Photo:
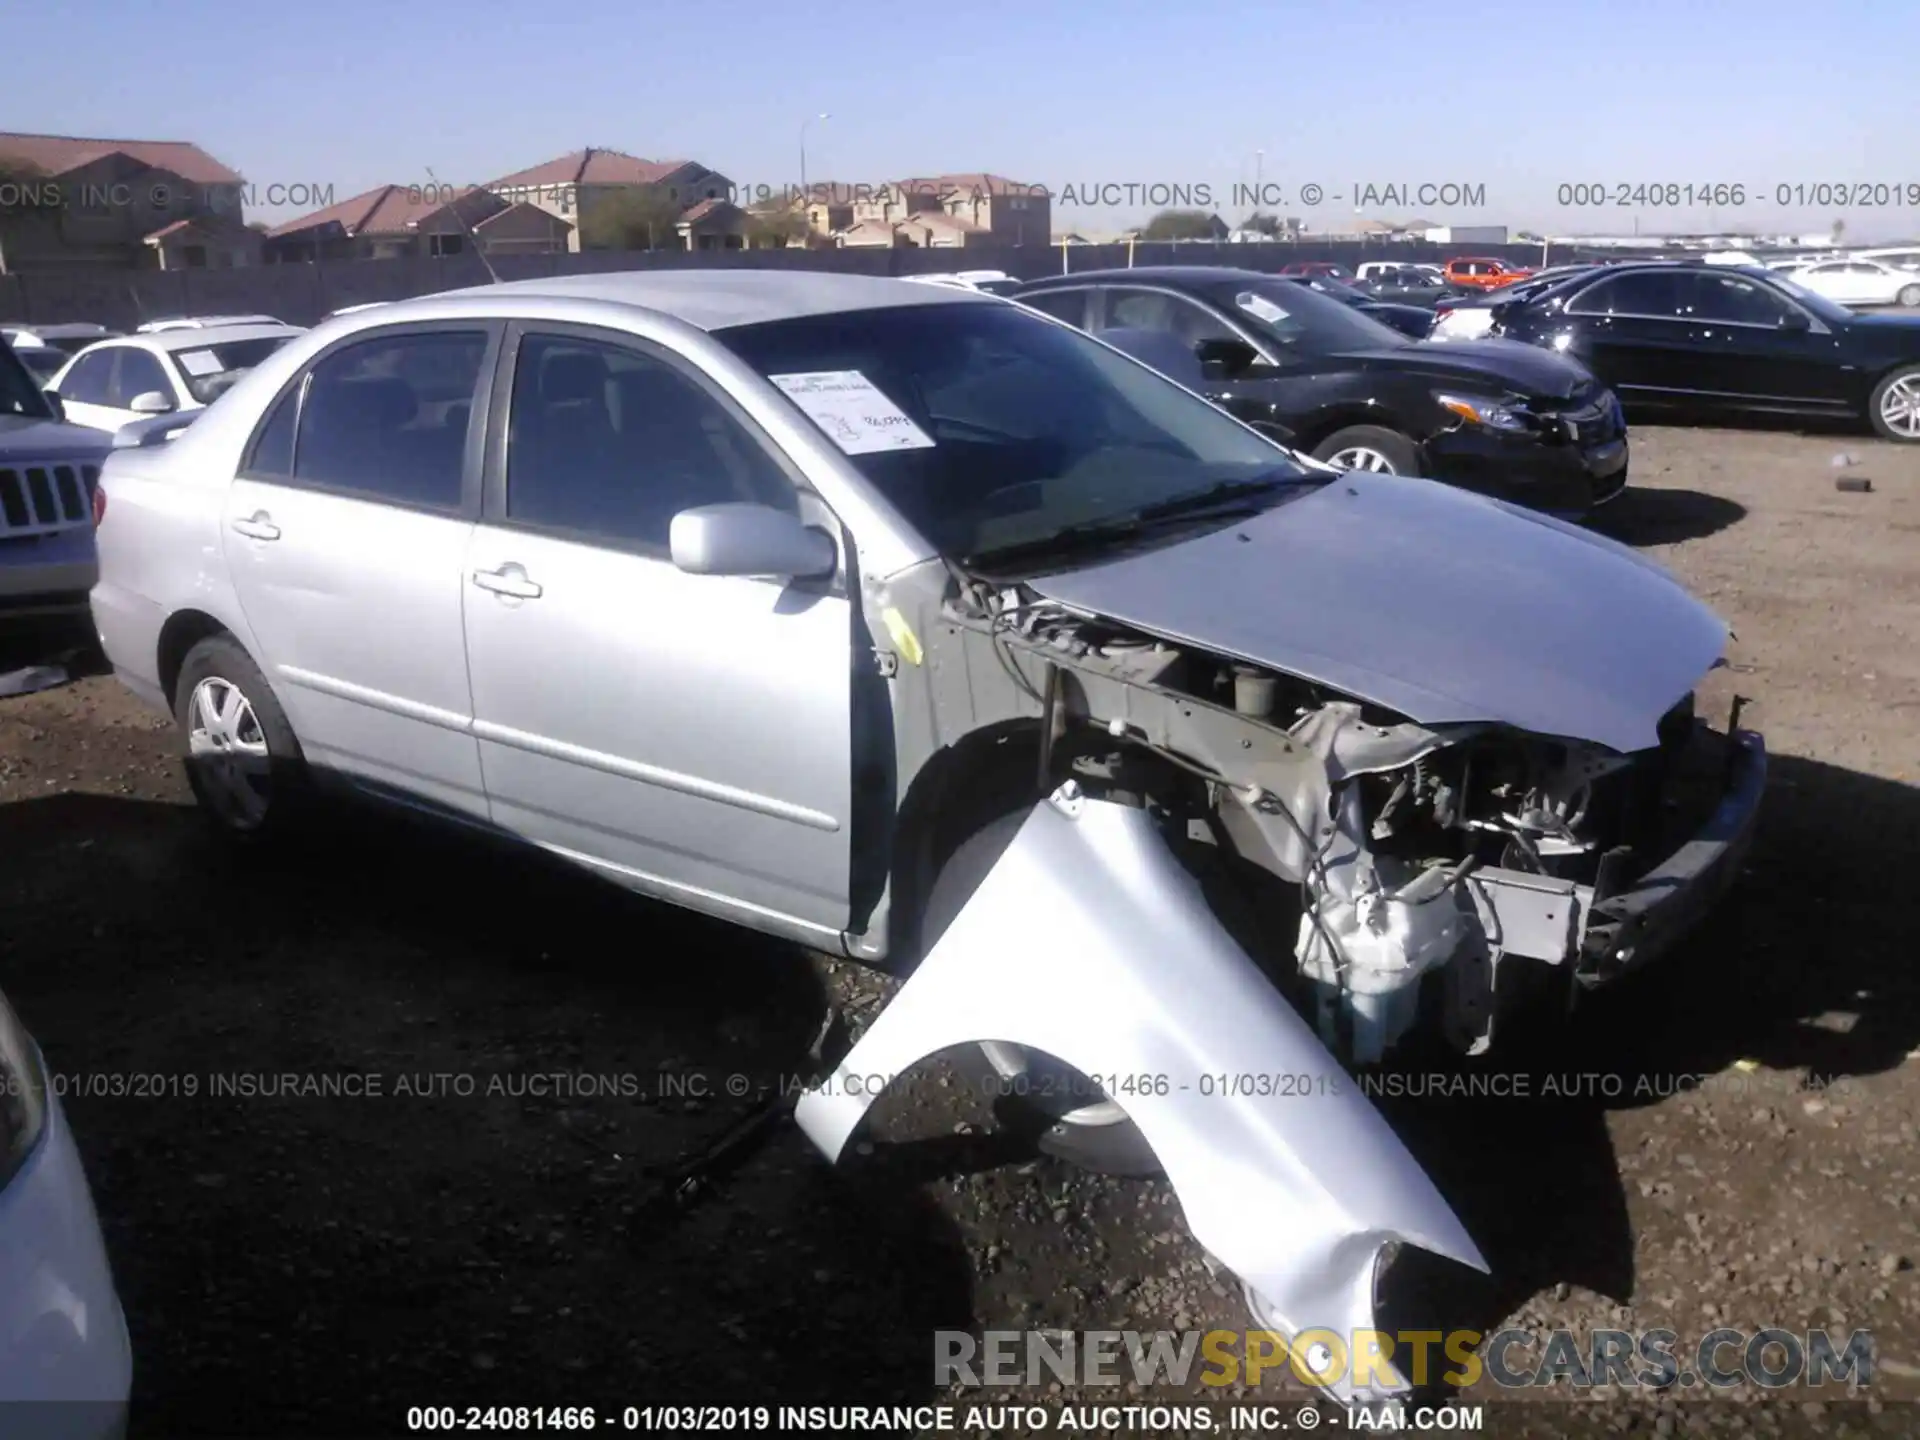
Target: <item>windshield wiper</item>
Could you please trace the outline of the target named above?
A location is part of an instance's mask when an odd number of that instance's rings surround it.
[[[1315,482],[1315,477],[1307,474],[1271,473],[1248,479],[1225,480],[1199,490],[1148,505],[1132,512],[1132,518],[1149,521],[1194,513],[1238,501],[1248,501],[1284,488]],[[1237,511],[1249,507],[1239,505],[1230,507]]]
[[[1110,517],[1067,525],[1046,535],[966,556],[966,564],[981,561],[999,562],[1064,550],[1082,544],[1134,537],[1166,521],[1228,519],[1259,513],[1268,507],[1258,499],[1279,489],[1320,484],[1322,479],[1311,474],[1271,473],[1255,478],[1223,481],[1196,491]]]

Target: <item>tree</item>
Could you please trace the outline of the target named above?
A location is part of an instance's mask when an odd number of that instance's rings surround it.
[[[778,248],[805,241],[808,231],[807,219],[799,206],[784,200],[769,200],[749,207],[745,230],[747,243],[754,248]]]
[[[1247,218],[1242,228],[1247,231],[1264,235],[1272,238],[1280,236],[1283,232],[1282,223],[1278,216],[1256,212]]]
[[[1845,218],[1836,218],[1832,223],[1830,234],[1832,243],[1836,245],[1841,244],[1846,228]]]
[[[1165,210],[1154,215],[1140,233],[1140,238],[1145,241],[1203,240],[1216,238],[1216,218],[1205,212],[1194,210]]]
[[[584,200],[580,232],[583,245],[589,248],[633,250],[677,248],[681,242],[676,228],[683,211],[665,191],[652,186],[630,186],[616,193]]]

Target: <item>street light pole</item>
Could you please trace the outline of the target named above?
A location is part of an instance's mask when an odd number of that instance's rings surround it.
[[[825,121],[831,119],[831,114],[823,112],[808,117],[802,121],[800,128],[799,153],[800,169],[800,182],[803,205],[810,202],[806,174],[806,134],[808,125],[815,120]]]

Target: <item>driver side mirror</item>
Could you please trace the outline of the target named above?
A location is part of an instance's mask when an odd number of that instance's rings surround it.
[[[807,526],[797,515],[766,505],[736,502],[706,505],[683,510],[672,517],[669,536],[671,558],[676,567],[689,574],[810,579],[831,575],[838,566],[838,548],[824,531]]]
[[[168,413],[175,409],[175,403],[160,391],[147,391],[134,397],[128,408],[136,413],[146,415],[156,415]]]
[[[50,387],[45,387],[42,392],[52,412],[53,417],[56,421],[64,423],[67,419],[63,401],[58,391]]]
[[[1259,352],[1251,345],[1239,339],[1216,338],[1199,340],[1194,347],[1196,355],[1200,362],[1204,378],[1211,381],[1229,381],[1248,377],[1263,362]]]
[[[1790,309],[1781,320],[1779,329],[1790,332],[1807,332],[1810,328],[1810,322],[1805,313],[1797,309]]]

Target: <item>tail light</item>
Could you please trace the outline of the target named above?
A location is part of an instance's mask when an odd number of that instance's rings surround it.
[[[107,495],[103,485],[96,481],[91,503],[93,524],[97,528],[102,522],[106,513],[107,505]]]

